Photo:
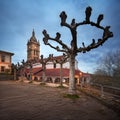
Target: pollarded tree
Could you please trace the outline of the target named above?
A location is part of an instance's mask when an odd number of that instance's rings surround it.
[[[41,82],[45,83],[46,81],[46,74],[45,76],[46,70],[46,66],[47,62],[53,58],[53,54],[49,54],[49,57],[45,59],[44,59],[42,54],[41,56],[40,62],[42,65],[42,74],[43,72],[42,77],[43,81]]]
[[[61,35],[59,32],[57,32],[55,37],[50,37],[46,30],[43,30],[43,34],[44,36],[43,40],[45,45],[47,45],[56,50],[60,52],[62,52],[66,53],[69,58],[70,65],[69,82],[69,94],[73,94],[72,95],[76,94],[75,79],[74,81],[75,71],[75,58],[77,55],[77,53],[85,53],[91,50],[92,49],[96,48],[103,44],[108,38],[113,37],[113,33],[109,31],[110,27],[111,26],[108,26],[104,27],[100,25],[100,23],[103,19],[103,14],[100,14],[97,19],[97,22],[94,22],[90,20],[91,12],[92,14],[92,9],[91,7],[87,7],[85,11],[85,13],[86,17],[84,21],[78,23],[74,20],[76,19],[72,19],[71,24],[69,24],[66,22],[67,16],[65,12],[66,11],[61,12],[60,16],[61,20],[61,26],[63,26],[67,27],[70,31],[72,36],[71,45],[70,47],[66,44],[60,39]],[[97,41],[94,39],[93,38],[90,45],[85,46],[84,42],[83,42],[81,47],[78,47],[77,42],[77,27],[81,26],[84,25],[90,25],[98,28],[99,29],[103,30],[103,36],[99,39]],[[51,40],[58,43],[61,46],[55,46],[50,43],[49,40]]]
[[[67,57],[64,53],[63,56],[61,59],[58,59],[54,58],[54,63],[56,64],[57,62],[60,66],[60,85],[62,88],[63,84],[63,73],[62,75],[63,71],[62,73],[63,65],[63,64],[67,62],[68,60],[68,55]]]

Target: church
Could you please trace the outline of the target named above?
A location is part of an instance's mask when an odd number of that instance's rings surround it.
[[[42,58],[42,54],[40,57],[41,52],[40,54],[40,44],[38,40],[36,38],[34,30],[32,32],[32,36],[30,38],[27,43],[27,61],[34,61],[32,60],[37,61],[32,64],[32,80],[34,80],[41,81],[43,76],[43,64],[41,64],[41,58],[44,62],[45,66],[45,81],[48,82],[59,82],[60,80],[61,72],[62,74],[62,78],[64,82],[69,82],[69,58],[68,58],[63,62],[62,63],[64,56],[65,55],[57,56],[52,56],[52,59],[46,58]],[[84,77],[84,79],[89,79],[89,77],[90,77],[88,73],[84,73],[79,70],[78,67],[78,63],[76,59],[75,64],[75,79],[78,84],[80,83],[80,79]],[[30,69],[29,67],[26,71],[27,76],[30,76]],[[60,62],[55,62],[58,61]]]

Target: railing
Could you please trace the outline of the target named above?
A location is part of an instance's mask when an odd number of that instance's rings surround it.
[[[118,95],[120,96],[120,88],[110,86],[106,85],[99,84],[95,83],[93,83],[90,85],[97,89],[101,90],[101,95],[103,95],[105,91],[106,92],[113,94]]]

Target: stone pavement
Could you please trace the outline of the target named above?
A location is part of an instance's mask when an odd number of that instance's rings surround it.
[[[79,99],[73,100],[69,98],[65,98],[63,97],[65,93],[67,93],[68,88],[59,89],[61,88],[47,87],[33,84],[16,82],[10,81],[0,81],[0,120],[120,120],[120,117],[113,111],[100,103],[96,100],[82,93],[78,93],[80,97]]]

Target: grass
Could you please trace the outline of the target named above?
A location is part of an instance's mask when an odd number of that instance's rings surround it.
[[[62,86],[60,85],[56,88],[62,88],[60,89],[65,88],[62,84]]]
[[[19,82],[22,82],[20,83],[24,82],[23,79],[20,79]]]
[[[32,79],[30,82],[29,80],[29,83],[33,83]]]
[[[75,95],[73,94],[74,95],[68,94],[64,94],[64,96],[62,97],[67,98],[74,99],[78,99],[79,97],[76,93]]]
[[[45,82],[41,82],[40,84],[41,86],[45,86],[47,84]]]

